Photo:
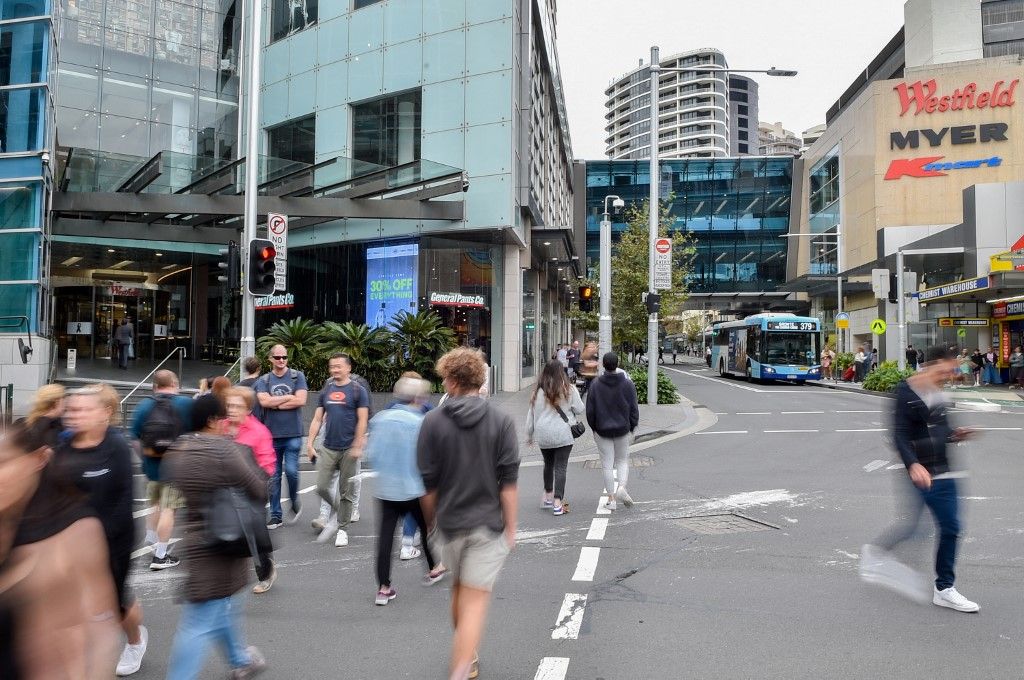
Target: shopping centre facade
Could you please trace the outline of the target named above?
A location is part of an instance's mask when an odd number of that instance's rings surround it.
[[[283,318],[386,323],[397,309],[437,311],[462,343],[484,349],[490,358],[495,389],[515,390],[534,379],[538,365],[571,331],[565,315],[582,268],[583,236],[574,234],[571,153],[557,54],[555,4],[544,0],[485,0],[459,4],[429,0],[348,3],[264,2],[258,213],[285,212],[291,217],[287,288],[256,313],[257,333]],[[244,168],[245,9],[250,3],[234,0],[167,2],[107,0],[0,0],[3,32],[26,44],[7,68],[13,74],[0,154],[0,292],[0,317],[21,317],[0,344],[1,383],[15,382],[18,403],[75,349],[78,362],[109,359],[113,325],[128,317],[136,326],[138,360],[156,363],[177,346],[193,358],[229,357],[240,336],[240,303],[218,279],[219,249],[240,238]],[[415,282],[401,300],[381,300],[374,286],[398,278]],[[14,353],[28,331],[35,352],[25,365]]]

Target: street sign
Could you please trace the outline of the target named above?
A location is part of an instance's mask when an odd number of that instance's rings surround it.
[[[269,213],[267,223],[269,240],[273,243],[276,253],[274,260],[275,264],[275,290],[284,292],[287,288],[287,246],[288,216],[281,214]]]
[[[67,351],[67,360],[66,369],[68,373],[76,371],[77,361],[77,349],[69,348]]]
[[[957,329],[957,336],[960,337],[966,337],[967,332],[966,328],[961,327]]]
[[[849,313],[841,312],[835,315],[836,327],[839,329],[845,329],[849,328],[849,323],[850,317]]]
[[[654,290],[664,290],[671,289],[672,265],[671,259],[672,253],[672,241],[668,238],[658,238],[655,242],[655,257],[654,268],[655,272],[654,285]]]
[[[991,321],[987,318],[957,317],[943,317],[938,320],[939,327],[988,327]]]
[[[873,334],[877,335],[881,335],[885,333],[886,329],[886,322],[881,319],[875,319],[871,324],[870,328]]]

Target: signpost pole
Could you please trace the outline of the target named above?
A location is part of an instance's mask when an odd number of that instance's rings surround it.
[[[256,238],[258,169],[259,165],[259,87],[261,80],[260,60],[262,43],[261,39],[262,5],[261,0],[252,0],[251,5],[249,38],[246,42],[249,49],[248,55],[247,82],[245,90],[247,113],[246,140],[244,224],[241,261],[248,264],[248,250],[252,239]],[[246,286],[242,288],[242,323],[240,347],[240,356],[242,360],[255,355],[255,316],[254,297]]]
[[[906,367],[907,328],[906,330],[906,307],[904,277],[904,254],[902,249],[897,249],[897,279],[898,325],[898,340],[899,344],[897,352],[898,367],[902,372]]]
[[[599,353],[601,357],[612,350],[611,281],[611,237],[612,225],[610,219],[610,215],[606,212],[600,224],[599,289],[600,300],[599,323]],[[603,374],[603,364],[599,369]]]
[[[658,131],[659,109],[659,85],[660,63],[659,48],[652,45],[650,56],[650,102],[649,183],[650,187],[649,208],[648,281],[648,292],[655,292],[655,242],[658,237],[660,212],[659,184],[660,180]],[[648,368],[647,393],[647,405],[656,405],[658,397],[657,388],[658,366],[657,362],[658,326],[658,313],[651,313],[648,320],[647,357]]]

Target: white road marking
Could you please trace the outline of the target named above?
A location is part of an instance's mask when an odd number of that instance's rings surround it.
[[[1024,428],[1018,427],[973,427],[972,430],[985,431],[1020,431]]]
[[[883,432],[887,430],[884,428],[864,428],[860,429],[837,429],[836,432]]]
[[[571,579],[573,581],[593,581],[600,554],[601,548],[597,547],[586,546],[581,548],[581,552],[576,569]]]
[[[552,640],[569,639],[574,640],[578,638],[586,605],[587,598],[586,594],[567,593],[564,599],[556,621],[556,625],[551,634]]]
[[[764,430],[763,433],[816,433],[820,431],[816,429],[787,429],[785,430]]]
[[[130,555],[130,559],[135,559],[144,555],[151,553],[155,550],[155,545],[148,545],[144,547],[133,551]],[[180,538],[173,538],[168,542],[169,546],[173,545],[181,540]]]
[[[891,462],[887,460],[874,460],[862,467],[867,472],[871,472],[886,466]]]
[[[597,509],[595,514],[602,515],[606,515],[611,514],[611,510],[606,507],[605,508],[606,496],[603,496],[599,499]]]
[[[771,412],[739,412],[735,415],[771,415]]]
[[[877,410],[837,410],[836,413],[880,413],[883,411]]]
[[[824,414],[824,411],[782,411],[781,414],[785,415],[794,414]]]
[[[609,520],[606,518],[593,518],[590,528],[586,537],[586,540],[603,540],[606,532]]]
[[[704,431],[695,433],[695,435],[704,435],[727,434],[748,434],[747,430],[735,430],[731,431]]]
[[[141,517],[147,516],[153,513],[155,509],[155,506],[151,506],[144,509],[137,511],[133,512],[133,519],[137,519]]]
[[[570,659],[561,657],[544,657],[541,661],[533,680],[563,680],[566,676]]]
[[[895,464],[893,465],[889,465],[886,469],[888,470],[892,470],[903,469],[906,467],[902,464]]]

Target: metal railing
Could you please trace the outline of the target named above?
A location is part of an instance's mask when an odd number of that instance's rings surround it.
[[[223,374],[224,377],[228,377],[232,383],[237,383],[241,376],[241,369],[240,364],[242,360],[240,356],[239,358],[234,361]],[[237,366],[238,372],[237,377],[232,377],[232,374],[235,370]]]
[[[6,385],[0,385],[0,430],[5,431],[13,420],[13,397],[14,385],[10,383]]]
[[[186,348],[182,346],[174,349],[145,377],[135,385],[133,389],[121,400],[119,404],[122,420],[123,422],[127,416],[127,409],[126,405],[129,399],[174,355],[178,354],[178,378],[180,381],[182,374],[183,360]]]

